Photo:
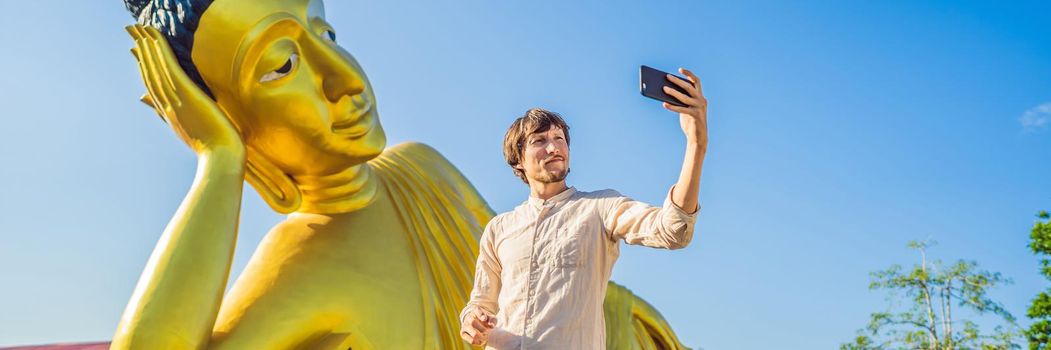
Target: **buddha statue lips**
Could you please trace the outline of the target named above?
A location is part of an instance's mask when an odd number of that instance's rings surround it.
[[[374,118],[372,118],[373,106],[372,101],[359,94],[349,98],[352,108],[347,112],[343,114],[344,118],[333,118],[332,128],[333,132],[353,138],[360,137],[364,135],[372,129]]]
[[[469,297],[481,230],[495,214],[461,172],[432,147],[413,142],[387,147],[373,91],[365,74],[352,55],[335,43],[335,29],[326,21],[321,0],[125,0],[141,25],[128,27],[136,46],[134,51],[148,91],[147,101],[198,156],[198,170],[193,185],[158,241],[121,318],[111,349],[213,348],[218,349],[469,349],[469,345],[460,339],[458,313]],[[628,337],[609,345],[613,348],[643,341],[644,346],[671,349],[682,347],[657,312],[626,290],[611,284],[607,307],[607,326]],[[268,232],[239,276],[225,293],[236,243],[243,184],[246,180],[276,212],[290,214]]]

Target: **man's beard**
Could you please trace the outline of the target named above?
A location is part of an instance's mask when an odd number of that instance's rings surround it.
[[[550,171],[543,169],[534,180],[543,183],[547,184],[552,183],[557,183],[562,181],[566,178],[570,171],[570,169],[568,168],[563,171]]]

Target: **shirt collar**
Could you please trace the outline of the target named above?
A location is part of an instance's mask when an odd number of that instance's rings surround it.
[[[539,210],[546,204],[552,204],[561,202],[570,198],[573,194],[577,192],[576,188],[571,186],[564,190],[560,193],[546,200],[541,199],[537,197],[530,195],[528,198],[528,204],[531,208]]]

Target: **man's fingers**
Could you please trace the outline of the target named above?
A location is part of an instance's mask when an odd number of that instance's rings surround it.
[[[703,96],[703,91],[700,79],[691,71],[684,68],[679,68],[680,72],[685,75],[690,79],[694,86],[693,88],[698,94],[698,96]]]
[[[495,316],[483,311],[482,310],[483,315],[480,319],[487,327],[491,329],[491,328],[495,327],[497,321]]]
[[[697,97],[697,92],[695,86],[689,82],[671,74],[668,74],[666,79],[670,81],[689,93],[693,97]]]
[[[674,97],[682,103],[687,105],[691,105],[695,104],[694,99],[670,87],[666,86],[662,88],[665,93]]]
[[[682,107],[673,105],[666,102],[663,102],[663,107],[671,111],[683,114],[690,114],[690,109],[687,107]]]
[[[496,321],[496,317],[492,315],[485,313],[480,319],[488,328],[492,328],[495,327]]]
[[[476,319],[481,321],[482,323],[486,325],[486,328],[491,328],[495,327],[496,321],[496,317],[483,310],[477,307],[473,312]]]
[[[463,340],[475,346],[474,342],[475,344],[474,336],[467,332],[468,331],[462,331],[460,335]]]
[[[483,333],[472,327],[468,326],[463,328],[461,332],[461,338],[466,341],[474,345],[482,345],[484,338]]]
[[[476,329],[484,333],[486,333],[492,329],[494,327],[491,321],[483,321],[479,319],[475,319],[472,323],[471,326]]]
[[[477,332],[474,328],[469,326],[464,326],[461,331],[461,335],[467,340],[468,340],[474,336]]]

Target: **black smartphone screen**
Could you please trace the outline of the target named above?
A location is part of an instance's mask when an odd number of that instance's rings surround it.
[[[667,73],[650,67],[643,64],[640,68],[640,93],[644,96],[678,106],[685,107],[685,104],[681,102],[676,98],[667,94],[663,90],[663,86],[668,86],[688,96],[690,95],[687,91],[671,81],[667,79]],[[675,76],[692,85],[689,80],[675,75]]]

